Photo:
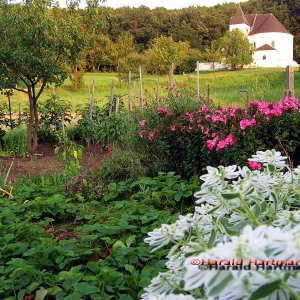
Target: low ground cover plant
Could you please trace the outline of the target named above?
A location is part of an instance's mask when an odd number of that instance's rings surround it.
[[[167,271],[158,275],[145,290],[142,299],[257,299],[299,299],[299,271],[292,268],[299,254],[300,226],[299,202],[300,192],[300,168],[290,169],[285,161],[287,157],[282,156],[279,152],[267,150],[266,152],[259,151],[249,159],[249,166],[239,167],[235,165],[225,167],[221,166],[217,168],[207,167],[207,174],[201,176],[202,183],[200,191],[195,193],[196,201],[195,212],[187,215],[181,215],[175,223],[165,224],[151,232],[145,241],[153,247],[153,252],[168,247],[169,251],[166,265]],[[218,267],[233,264],[232,259],[243,261],[246,266],[249,259],[253,264],[250,270],[236,268],[232,267],[224,270],[201,268],[202,264],[209,265],[209,259]],[[268,269],[256,268],[254,259],[265,262]],[[281,270],[279,266],[286,267]]]
[[[78,191],[70,190],[70,181],[74,180],[76,173],[80,176],[82,169],[67,168],[59,174],[46,174],[36,177],[24,178],[15,184],[12,199],[0,198],[0,299],[23,299],[27,298],[52,299],[138,299],[153,276],[164,269],[164,261],[165,250],[152,254],[148,245],[143,241],[147,233],[163,223],[175,221],[179,212],[186,213],[193,205],[193,193],[199,188],[198,181],[188,182],[173,173],[162,173],[155,178],[142,177],[138,180],[129,179],[125,181],[113,182],[101,186],[103,192],[98,198],[88,189],[100,184],[100,180],[92,182],[85,178],[74,183],[73,188],[77,187]],[[86,187],[86,193],[81,188]]]

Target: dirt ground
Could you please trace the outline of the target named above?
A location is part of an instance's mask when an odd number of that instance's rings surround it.
[[[63,169],[62,165],[58,162],[56,157],[54,154],[54,144],[40,144],[37,151],[35,156],[30,158],[20,158],[0,157],[0,165],[4,170],[8,168],[13,161],[12,168],[9,175],[9,179],[13,181],[18,178],[25,175],[36,175],[46,173],[54,173],[62,170]],[[106,152],[102,150],[100,145],[93,145],[89,147],[85,147],[83,153],[83,157],[81,161],[82,166],[89,168],[100,163],[102,159]]]

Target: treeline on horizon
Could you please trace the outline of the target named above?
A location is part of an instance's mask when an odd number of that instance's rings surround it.
[[[117,41],[118,37],[125,33],[132,35],[134,44],[138,52],[141,53],[150,48],[153,40],[161,35],[172,37],[174,41],[184,41],[189,43],[191,48],[197,49],[201,51],[210,46],[213,41],[223,36],[228,29],[230,17],[237,11],[238,4],[234,3],[229,3],[225,4],[221,4],[210,7],[191,7],[180,9],[169,10],[164,8],[159,8],[151,9],[145,6],[141,6],[137,8],[124,7],[115,9],[107,7],[101,7],[99,14],[102,21],[101,34],[106,36],[113,42]],[[246,14],[256,13],[261,14],[270,13],[274,14],[295,37],[294,39],[295,59],[300,60],[300,55],[299,51],[300,43],[300,0],[251,0],[240,4]]]

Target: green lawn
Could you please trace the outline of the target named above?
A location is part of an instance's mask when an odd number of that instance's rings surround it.
[[[210,85],[211,95],[214,101],[222,105],[231,104],[244,104],[246,95],[238,92],[241,88],[249,91],[250,99],[255,99],[271,101],[277,101],[283,97],[285,89],[285,69],[248,69],[233,71],[224,71],[216,72],[215,76],[212,72],[200,72],[201,88],[201,94],[206,96],[207,90],[207,86]],[[88,102],[88,85],[91,85],[94,77],[95,79],[95,97],[97,103],[103,103],[109,100],[111,83],[114,79],[116,85],[115,94],[126,95],[127,91],[127,79],[124,77],[122,89],[119,84],[115,73],[87,73],[84,77],[84,81],[85,87],[80,90],[75,92],[71,90],[70,80],[66,80],[62,86],[55,89],[61,98],[72,102],[74,108],[79,104]],[[153,75],[145,75],[143,81],[144,98],[150,100],[155,97],[157,82],[157,76]],[[179,86],[187,85],[196,89],[196,73],[181,75],[176,75],[176,81]],[[27,103],[26,94],[16,92],[12,98],[13,108],[16,110],[20,102],[23,108]],[[164,95],[168,86],[168,76],[162,76],[160,79],[160,96]],[[296,97],[300,97],[300,71],[295,71],[295,85]],[[139,79],[137,74],[133,74],[131,92],[133,96],[133,81],[136,80],[136,95],[138,98],[139,92]],[[53,89],[50,85],[45,90],[41,97],[41,100],[46,99]],[[0,100],[5,101],[4,95],[1,95]]]

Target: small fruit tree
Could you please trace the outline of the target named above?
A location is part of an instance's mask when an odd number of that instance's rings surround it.
[[[38,115],[37,102],[47,84],[52,83],[58,84],[62,83],[67,76],[67,70],[69,66],[75,65],[83,46],[82,39],[82,33],[79,29],[80,21],[75,13],[75,9],[70,7],[66,9],[62,10],[54,6],[52,1],[38,0],[33,0],[25,1],[19,4],[11,4],[10,1],[0,0],[0,38],[1,42],[0,47],[0,88],[9,88],[26,93],[28,95],[30,111],[28,126],[28,152],[32,153],[36,150],[38,141]]]

